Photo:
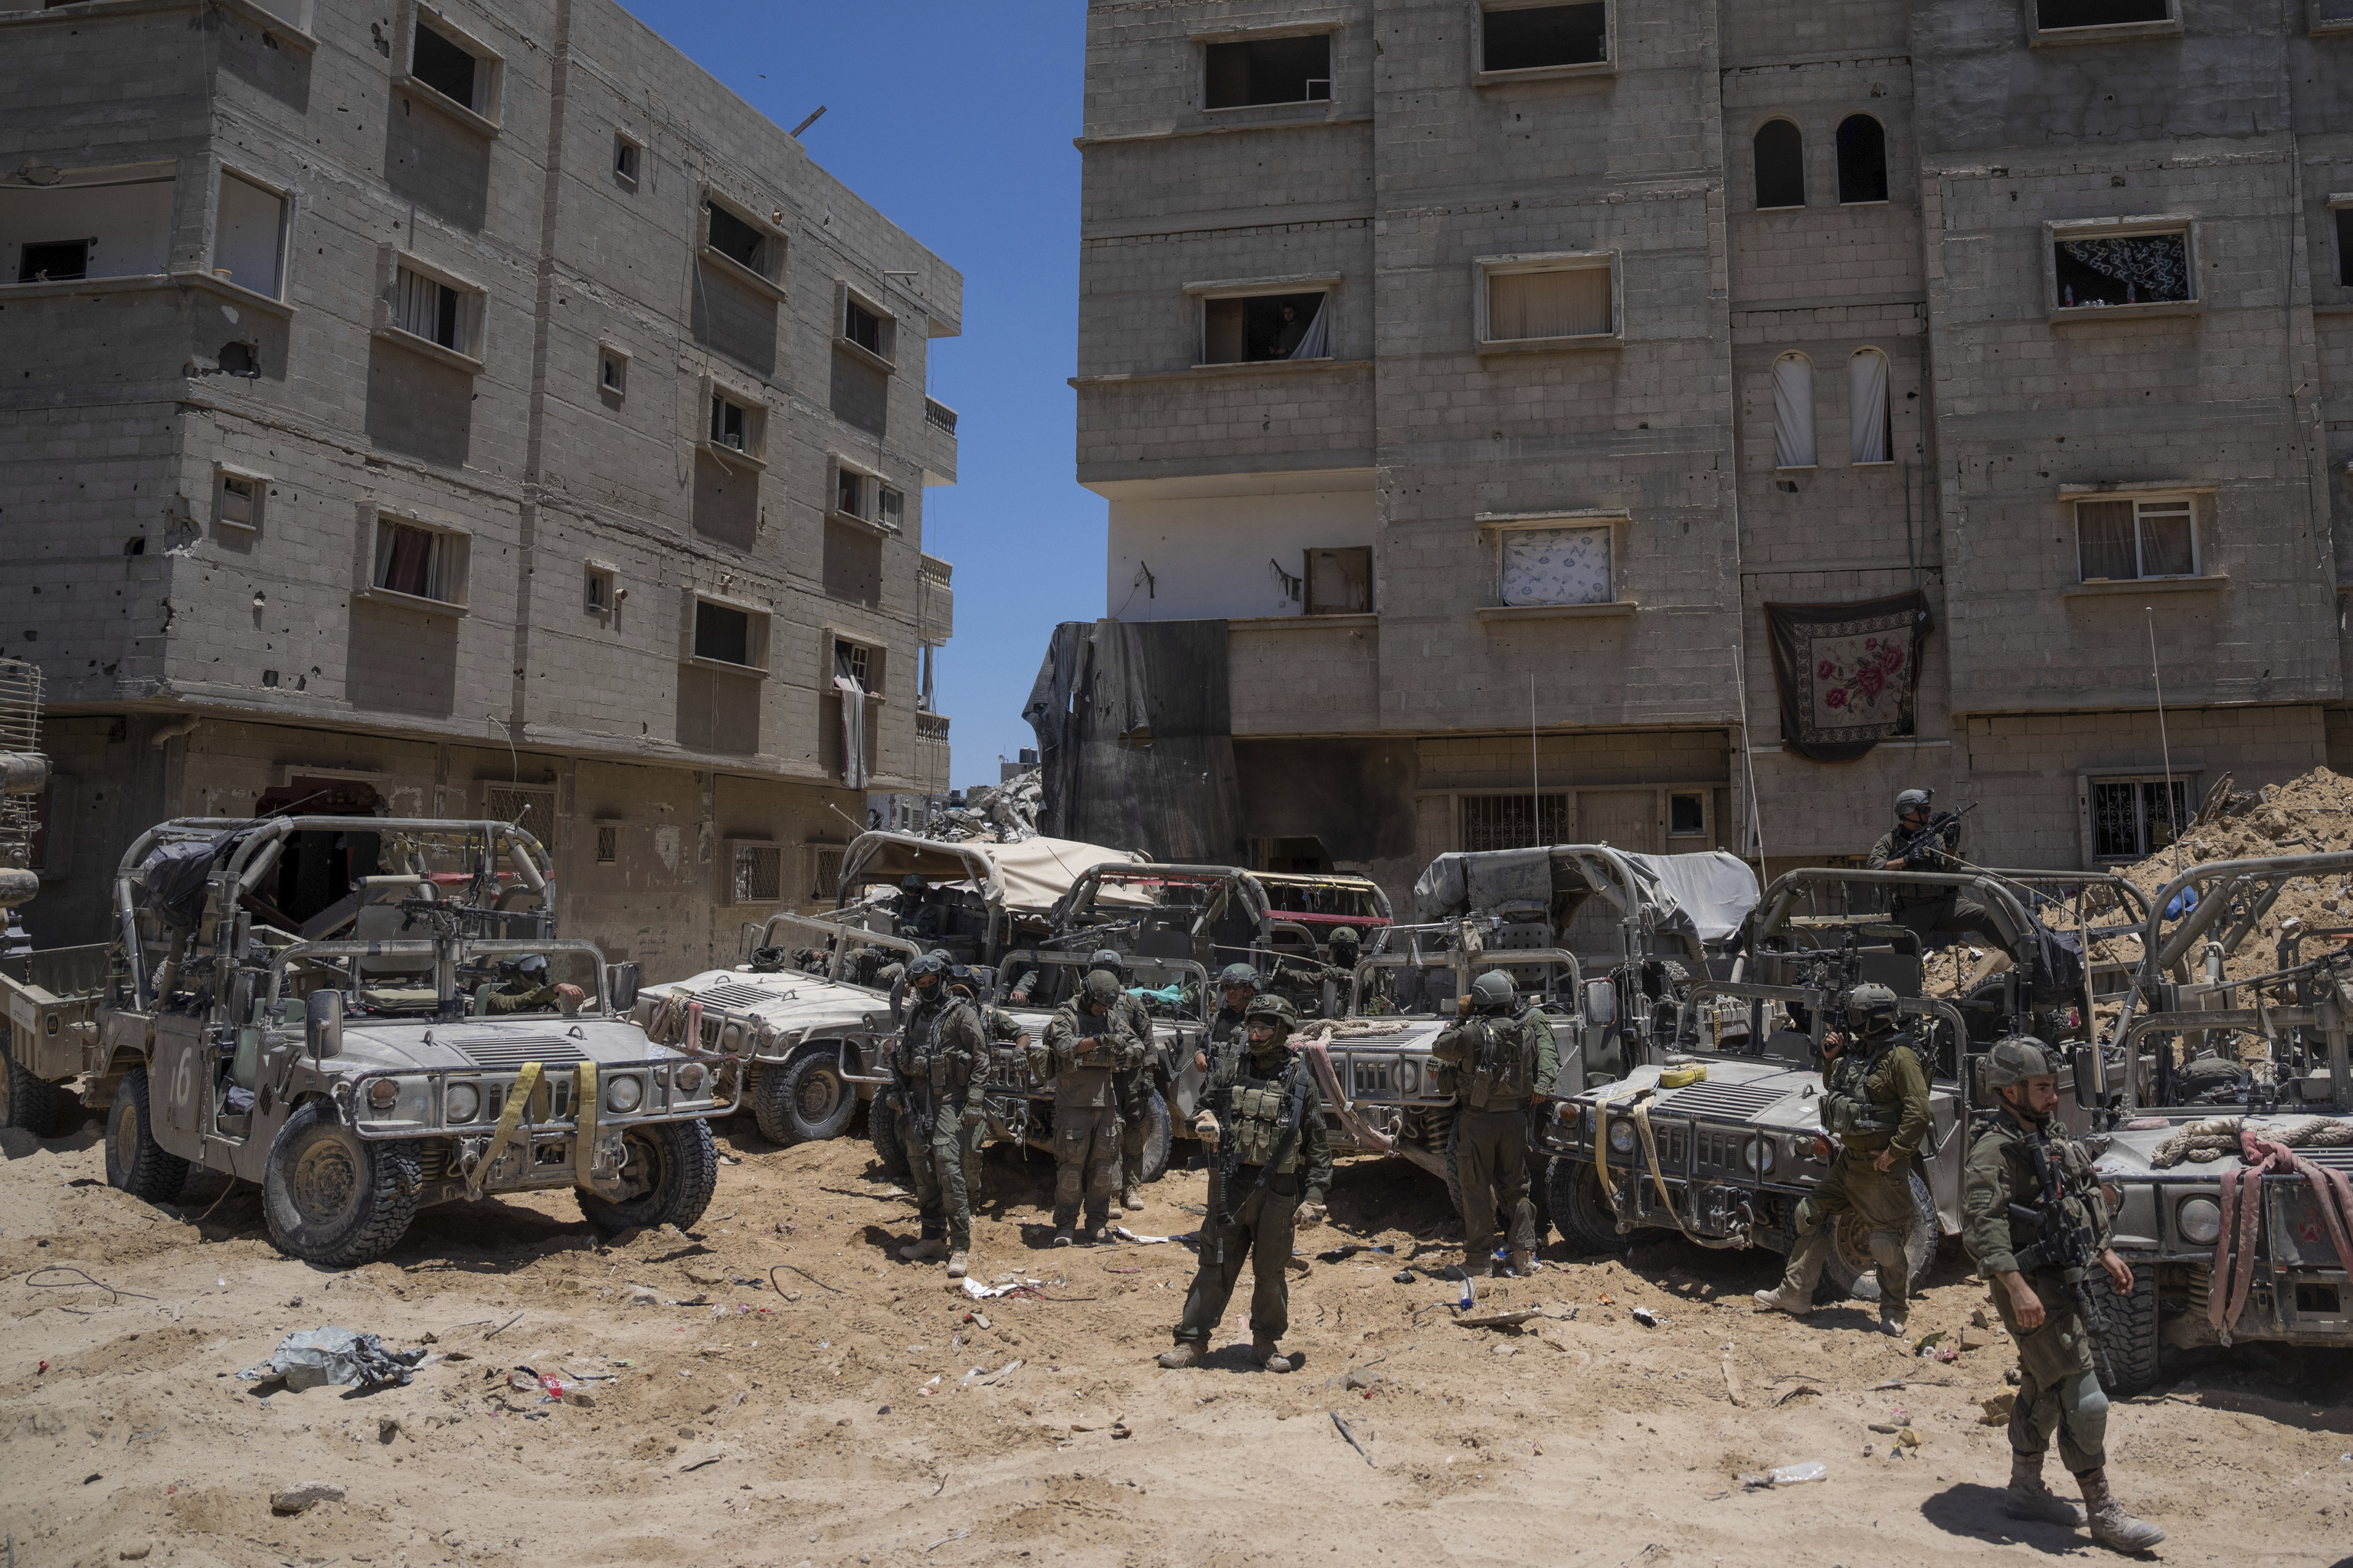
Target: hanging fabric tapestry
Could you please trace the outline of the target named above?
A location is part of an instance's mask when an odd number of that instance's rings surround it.
[[[1880,739],[1912,736],[1922,653],[1931,620],[1925,597],[1916,591],[1873,600],[1831,605],[1766,605],[1780,709],[1782,741],[1787,752],[1816,761],[1846,761],[1861,758]]]

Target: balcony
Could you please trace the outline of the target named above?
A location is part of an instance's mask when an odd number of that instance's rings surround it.
[[[930,794],[948,789],[950,778],[949,716],[919,710],[915,715],[915,753],[913,778],[919,789]]]
[[[955,410],[927,396],[924,399],[924,421],[928,441],[924,477],[924,484],[955,484],[956,476],[958,414]]]
[[[954,600],[951,584],[952,564],[925,554],[918,557],[918,610],[920,641],[934,647],[952,639],[954,628]]]
[[[916,738],[920,742],[931,742],[945,745],[949,739],[951,721],[949,715],[920,711],[915,714]]]

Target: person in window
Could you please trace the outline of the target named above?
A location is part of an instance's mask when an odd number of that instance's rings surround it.
[[[512,960],[501,960],[498,966],[498,977],[482,995],[481,1012],[489,1015],[508,1015],[558,1011],[566,1015],[575,1014],[586,999],[585,990],[574,984],[551,981],[547,959],[541,954],[529,954]]]
[[[1281,321],[1273,338],[1270,358],[1289,359],[1304,338],[1311,323],[1308,318],[1303,317],[1295,306],[1286,303],[1281,307]]]

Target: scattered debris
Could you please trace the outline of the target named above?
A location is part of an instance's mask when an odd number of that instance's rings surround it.
[[[1821,1461],[1810,1461],[1780,1467],[1761,1474],[1743,1474],[1737,1478],[1742,1486],[1753,1489],[1783,1487],[1823,1480],[1827,1475],[1827,1466]]]
[[[343,1488],[332,1484],[313,1482],[284,1489],[273,1494],[269,1501],[274,1513],[290,1516],[301,1514],[322,1502],[342,1501],[346,1495]]]
[[[1630,1313],[1635,1320],[1650,1328],[1662,1328],[1667,1326],[1668,1319],[1645,1307],[1637,1306],[1630,1309]]]
[[[1542,1315],[1536,1308],[1522,1308],[1460,1317],[1453,1319],[1457,1326],[1471,1328],[1514,1328]]]
[[[240,1370],[237,1376],[245,1382],[260,1383],[282,1379],[287,1388],[297,1392],[327,1384],[408,1384],[416,1369],[427,1361],[429,1352],[424,1350],[398,1352],[385,1351],[380,1339],[329,1325],[289,1336],[278,1345],[269,1363]]]
[[[1345,1420],[1334,1411],[1327,1414],[1340,1435],[1365,1460],[1368,1467],[1373,1467],[1374,1462]]]

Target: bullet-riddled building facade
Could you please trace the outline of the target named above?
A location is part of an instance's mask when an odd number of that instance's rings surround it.
[[[456,0],[363,7],[342,0],[89,0],[0,14],[0,69],[13,111],[0,132],[0,337],[9,366],[0,431],[0,652],[42,665],[54,768],[27,925],[43,942],[100,938],[115,857],[157,817],[301,810],[521,819],[551,843],[565,927],[660,975],[735,949],[739,922],[783,905],[829,901],[831,871],[873,792],[945,789],[948,719],[931,709],[931,658],[952,630],[949,565],[921,551],[923,491],[955,477],[955,413],[924,395],[929,342],[959,332],[961,276],[815,164],[797,143],[608,0]],[[298,924],[342,895],[367,845],[304,844],[270,896]]]
[[[1251,852],[1265,864],[1366,869],[1399,895],[1439,852],[1574,839],[1655,851],[1733,847],[1782,863],[1862,853],[1905,785],[1936,787],[1940,807],[1980,800],[1968,846],[1983,863],[2080,866],[2139,858],[2225,773],[2242,788],[2352,757],[2338,608],[2353,387],[2353,7],[2330,0],[1927,0],[1254,3],[1090,6],[1079,376],[1079,478],[1110,501],[1109,616],[1225,621],[1234,749]],[[1370,779],[1344,810],[1324,782]]]

